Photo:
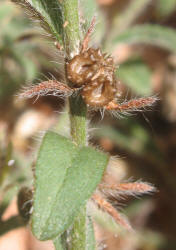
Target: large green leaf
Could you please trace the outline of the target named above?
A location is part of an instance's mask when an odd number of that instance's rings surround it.
[[[151,84],[151,71],[147,65],[139,61],[134,61],[136,62],[130,62],[120,65],[119,69],[116,72],[117,77],[121,80],[134,91],[134,93],[141,95],[150,95],[152,91]]]
[[[113,41],[115,45],[126,44],[135,44],[139,43],[148,44],[161,47],[161,48],[169,50],[175,53],[176,51],[176,32],[174,29],[157,25],[152,25],[146,24],[148,25],[141,25],[135,26],[129,29],[128,29],[117,36]]]
[[[32,224],[34,234],[36,234],[40,239],[40,234],[42,234],[42,228],[44,228],[47,219],[50,215],[51,211],[51,208],[54,204],[58,191],[63,183],[67,168],[71,166],[71,160],[74,155],[76,155],[77,151],[76,146],[67,139],[56,134],[49,131],[45,136],[42,143],[36,165],[35,177],[36,175],[35,184],[34,207],[34,212],[32,217],[33,225]]]
[[[89,147],[78,147],[66,138],[52,132],[48,132],[45,136],[39,152],[39,154],[36,165],[35,178],[34,211],[32,217],[32,228],[33,232],[38,239],[43,240],[51,239],[62,233],[72,224],[80,209],[90,197],[92,193],[101,179],[108,160],[108,157],[102,153],[95,150]]]

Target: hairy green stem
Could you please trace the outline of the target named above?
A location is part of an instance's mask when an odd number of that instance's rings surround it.
[[[64,42],[65,50],[67,55],[67,59],[69,59],[75,55],[79,53],[81,36],[79,20],[78,0],[64,0],[62,1],[64,28]],[[71,133],[73,141],[78,145],[82,146],[87,144],[86,117],[87,110],[84,102],[80,96],[78,97],[70,97],[69,101],[70,111],[70,115]],[[72,241],[71,244],[71,249],[76,250],[80,249],[84,250],[86,245],[86,208],[84,207],[81,211],[74,223],[71,234]]]
[[[78,9],[78,0],[60,0],[62,3],[63,22],[64,32],[64,44],[67,57],[67,58],[71,58],[74,55],[79,53],[80,45],[80,40],[81,34],[80,29]]]
[[[69,101],[70,107],[70,116],[71,132],[72,138],[76,144],[82,146],[87,144],[86,123],[86,110],[87,112],[86,106],[81,97],[76,97],[78,98],[71,97]]]

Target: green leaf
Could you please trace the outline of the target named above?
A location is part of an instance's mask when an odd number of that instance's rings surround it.
[[[148,25],[143,25],[135,26],[125,31],[117,36],[113,41],[115,45],[126,44],[135,44],[140,43],[157,46],[175,53],[176,51],[176,32],[174,29],[157,25],[152,25],[146,24]]]
[[[137,62],[130,62],[120,65],[119,69],[116,72],[117,77],[121,80],[128,86],[133,90],[133,92],[142,96],[143,95],[149,95],[152,93],[151,84],[151,71],[146,64],[143,63],[139,61],[135,61]]]
[[[46,225],[46,220],[50,217],[51,209],[54,205],[57,194],[61,187],[63,183],[67,168],[71,166],[71,161],[73,157],[77,153],[77,149],[75,145],[67,139],[56,134],[52,132],[48,132],[45,136],[41,145],[36,165],[35,177],[36,175],[35,183],[34,206],[34,212],[32,216],[32,226],[34,234],[40,238],[40,234],[42,234],[42,230]]]
[[[53,132],[48,132],[45,136],[39,152],[38,159],[36,165],[36,170],[35,174],[36,178],[35,183],[34,206],[34,211],[32,217],[32,228],[33,232],[38,239],[43,240],[51,239],[61,234],[73,223],[74,219],[78,214],[81,208],[90,197],[101,179],[108,160],[107,156],[89,147],[78,147],[69,140]]]
[[[59,1],[57,0],[11,0],[14,2],[18,4],[20,4],[26,9],[33,19],[37,19],[40,23],[40,24],[45,30],[51,34],[61,43],[62,43],[63,24],[62,17],[61,5]]]

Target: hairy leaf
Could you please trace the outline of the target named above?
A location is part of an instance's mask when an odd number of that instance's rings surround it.
[[[51,213],[51,209],[54,205],[55,200],[58,192],[62,185],[65,177],[67,168],[71,166],[71,160],[74,155],[76,155],[77,151],[76,146],[71,142],[67,139],[56,134],[49,131],[45,136],[42,143],[36,165],[35,177],[36,175],[35,183],[34,206],[34,212],[32,218],[33,226],[32,224],[34,234],[40,238],[41,231],[44,226],[45,228],[46,221],[48,217],[49,217]]]
[[[32,219],[32,228],[33,232],[38,239],[43,240],[51,239],[64,232],[73,222],[75,217],[79,213],[80,209],[87,201],[101,179],[108,160],[107,156],[89,147],[78,147],[66,138],[52,132],[48,132],[45,136],[39,152],[39,154],[36,165],[36,170],[35,174],[36,178],[35,183],[34,208]]]

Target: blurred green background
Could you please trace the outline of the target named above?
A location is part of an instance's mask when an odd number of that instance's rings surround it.
[[[151,196],[146,195],[139,199],[128,199],[126,202],[113,198],[114,204],[121,207],[131,222],[135,232],[129,233],[116,226],[106,215],[94,208],[93,213],[95,224],[97,241],[99,249],[120,250],[176,250],[176,244],[176,28],[176,0],[85,0],[81,0],[81,16],[85,21],[82,25],[85,30],[95,12],[97,16],[97,24],[91,42],[92,46],[101,46],[104,51],[112,54],[117,65],[116,76],[119,82],[119,91],[122,100],[138,96],[157,95],[159,100],[155,106],[145,111],[121,117],[115,117],[107,113],[102,120],[99,112],[91,111],[89,118],[90,143],[102,148],[114,156],[108,169],[115,177],[107,182],[118,182],[130,179],[136,180],[140,179],[153,183],[159,191]],[[18,215],[15,198],[19,188],[25,185],[32,186],[32,175],[33,161],[44,130],[53,129],[65,135],[69,135],[69,122],[67,114],[67,107],[62,99],[50,96],[27,100],[18,99],[18,93],[24,84],[37,83],[52,76],[63,80],[63,54],[55,49],[54,42],[37,25],[28,18],[24,10],[8,1],[0,0],[0,7],[0,186],[0,235],[0,249],[53,249],[48,243],[36,243],[27,229],[22,229],[17,236],[15,228],[21,228],[23,224]],[[17,240],[12,246],[7,246],[7,242],[13,241],[7,232],[13,232]],[[23,238],[23,241],[19,245],[19,238]]]

